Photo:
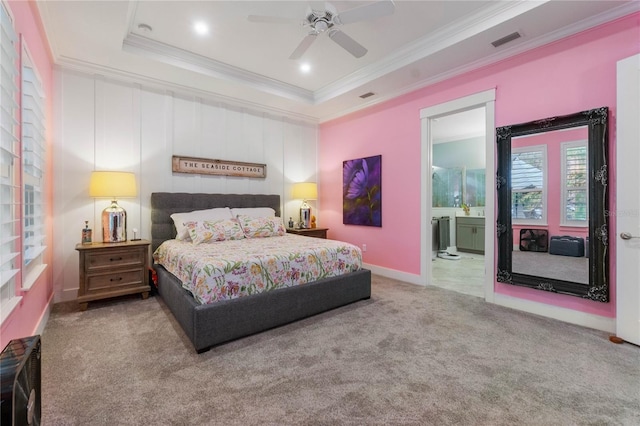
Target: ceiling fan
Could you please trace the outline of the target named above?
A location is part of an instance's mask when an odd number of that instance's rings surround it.
[[[284,17],[252,15],[247,16],[249,21],[259,23],[285,23],[298,22],[309,31],[290,56],[289,59],[300,59],[320,34],[327,33],[329,38],[346,50],[356,58],[360,58],[367,53],[367,49],[341,30],[340,26],[352,23],[370,20],[393,14],[395,7],[393,0],[381,0],[340,12],[330,3],[326,2],[323,10],[314,10],[309,5],[304,20],[292,19]]]

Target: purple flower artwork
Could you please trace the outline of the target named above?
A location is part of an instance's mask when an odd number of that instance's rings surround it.
[[[382,227],[381,212],[381,155],[345,161],[343,163],[343,223],[356,225],[375,226]]]

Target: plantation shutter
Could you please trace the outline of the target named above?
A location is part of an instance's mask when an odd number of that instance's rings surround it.
[[[0,4],[0,116],[0,224],[0,322],[5,320],[21,298],[16,296],[16,275],[20,272],[19,257],[19,193],[20,189],[19,182],[20,143],[19,139],[17,115],[19,106],[17,101],[19,72],[18,65],[18,38],[14,31],[11,18],[4,4]]]
[[[23,208],[23,236],[23,260],[25,268],[23,283],[23,288],[28,288],[33,284],[39,273],[44,267],[41,256],[46,247],[45,243],[44,227],[45,223],[43,187],[45,160],[45,136],[44,91],[39,77],[26,49],[23,53],[22,80],[22,103],[23,185],[24,189]]]
[[[563,143],[562,159],[563,165],[563,224],[570,225],[570,224],[586,226],[588,218],[588,163],[586,141]]]

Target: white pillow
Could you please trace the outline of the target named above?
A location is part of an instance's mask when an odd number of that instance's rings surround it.
[[[231,213],[234,219],[239,215],[249,216],[253,218],[266,217],[275,217],[275,211],[273,208],[265,207],[257,207],[253,208],[231,208]]]
[[[189,229],[184,225],[189,222],[213,221],[229,219],[234,219],[228,206],[223,208],[216,208],[205,210],[200,210],[184,213],[175,213],[170,216],[173,221],[177,231],[176,239],[190,241]]]

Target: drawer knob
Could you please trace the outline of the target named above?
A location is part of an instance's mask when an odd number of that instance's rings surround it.
[[[112,278],[109,280],[113,282],[116,281],[121,281],[122,279],[122,277],[117,277],[119,278]]]
[[[110,258],[110,261],[118,261],[122,260],[122,257],[119,257],[115,258]]]

